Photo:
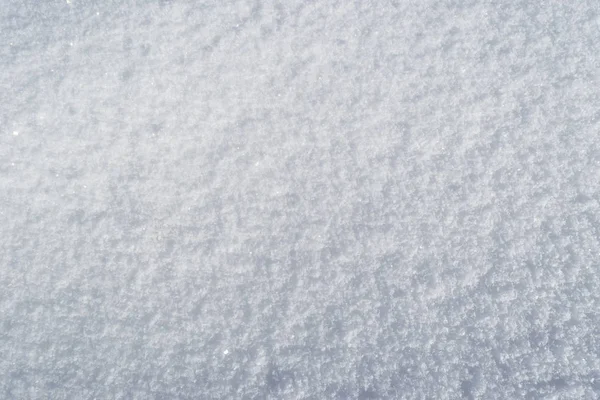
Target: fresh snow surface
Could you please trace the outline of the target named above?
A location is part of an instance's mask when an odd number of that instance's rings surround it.
[[[129,0],[0,0],[0,399],[600,399],[600,5],[599,1],[431,0],[229,0],[173,1]]]

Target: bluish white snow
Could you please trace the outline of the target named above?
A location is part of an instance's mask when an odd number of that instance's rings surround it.
[[[387,0],[375,1],[293,0],[68,0],[0,0],[0,399],[600,399],[600,3],[596,1]]]

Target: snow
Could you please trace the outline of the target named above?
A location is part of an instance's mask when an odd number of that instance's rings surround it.
[[[0,398],[67,399],[229,398],[234,399],[402,398],[413,399],[595,399],[600,397],[600,91],[600,6],[597,2],[445,0],[359,2],[324,0],[188,1],[0,0],[0,333]]]

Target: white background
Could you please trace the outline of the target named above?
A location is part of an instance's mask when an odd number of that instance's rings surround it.
[[[0,0],[0,398],[105,399],[193,398],[270,399],[382,398],[437,399],[597,399],[600,395],[600,4],[596,1],[493,1],[489,0],[275,1],[56,1]]]

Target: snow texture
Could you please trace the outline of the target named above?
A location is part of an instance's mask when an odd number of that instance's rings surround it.
[[[13,399],[386,399],[596,399],[600,397],[600,7],[599,1],[433,0],[206,0],[200,1],[0,0],[0,398]]]

